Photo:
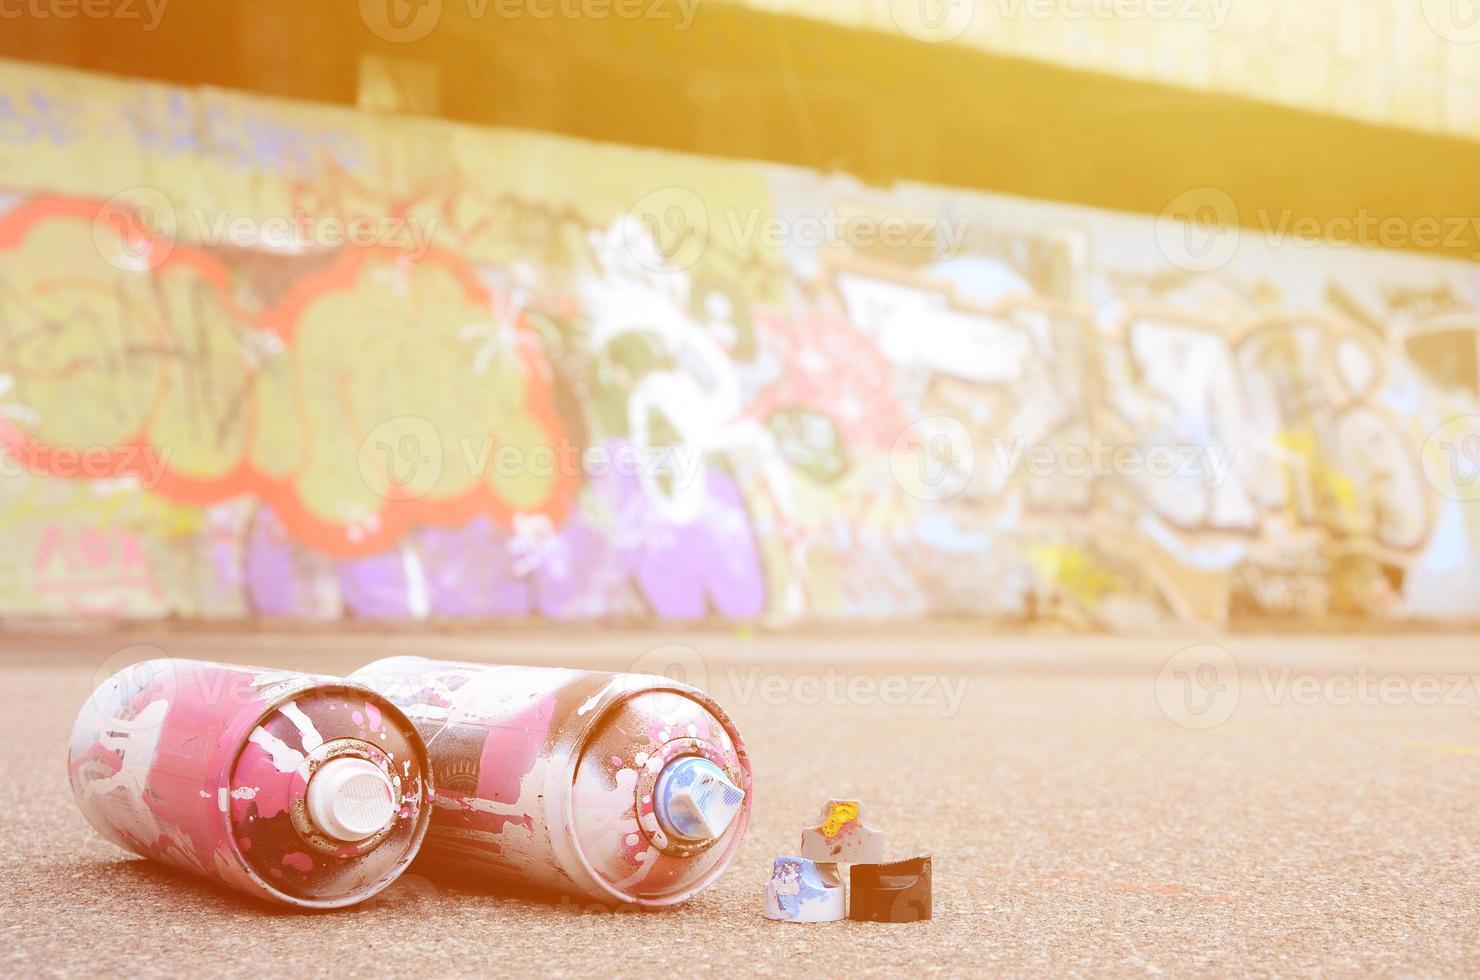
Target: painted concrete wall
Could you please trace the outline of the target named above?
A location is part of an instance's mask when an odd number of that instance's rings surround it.
[[[1310,244],[1274,214],[1237,233],[1217,227],[1218,191],[1194,188],[1157,220],[925,187],[863,188],[845,179],[758,164],[693,158],[0,64],[0,549],[0,613],[9,617],[602,618],[821,621],[966,615],[1112,626],[1359,614],[1385,618],[1470,619],[1480,600],[1480,404],[1476,342],[1480,281],[1474,266],[1367,248]]]

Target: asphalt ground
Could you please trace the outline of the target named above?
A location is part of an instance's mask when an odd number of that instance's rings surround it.
[[[827,634],[520,630],[442,635],[353,632],[214,633],[137,630],[67,635],[0,634],[0,767],[8,808],[0,829],[5,974],[111,976],[320,974],[354,976],[779,974],[1480,975],[1480,642],[1475,636],[1279,636],[1117,638],[876,629]],[[626,913],[445,881],[420,864],[366,907],[322,914],[276,910],[122,852],[96,835],[74,807],[64,771],[67,733],[92,684],[118,665],[159,654],[338,673],[389,653],[613,669],[679,666],[732,712],[755,761],[754,813],[746,841],[730,871],[687,905],[666,912]],[[761,917],[761,897],[773,857],[795,851],[800,831],[828,796],[862,799],[892,858],[932,854],[935,874],[934,920],[911,924],[780,924]]]

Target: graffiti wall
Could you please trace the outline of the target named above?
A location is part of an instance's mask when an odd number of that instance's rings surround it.
[[[0,615],[12,617],[719,619],[790,622],[976,616],[1105,627],[1343,616],[1462,620],[1480,608],[1480,277],[1471,265],[927,187],[867,188],[843,178],[748,162],[716,161],[0,63]]]

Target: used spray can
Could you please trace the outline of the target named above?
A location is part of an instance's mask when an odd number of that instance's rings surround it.
[[[157,659],[130,666],[104,681],[84,705],[72,731],[68,762],[70,782],[79,808],[95,829],[121,847],[281,904],[316,908],[338,908],[369,898],[394,881],[416,854],[429,824],[430,770],[422,737],[400,710],[375,692],[341,679],[195,661]]]
[[[681,903],[718,877],[736,854],[750,816],[751,765],[742,741],[726,713],[702,691],[658,676],[433,661],[416,657],[393,657],[373,663],[350,675],[400,705],[419,727],[430,751],[436,787],[435,811],[425,851],[428,858],[510,887],[592,897],[598,901],[649,908]]]

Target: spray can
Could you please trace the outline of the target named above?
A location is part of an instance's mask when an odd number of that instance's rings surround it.
[[[394,657],[372,663],[351,676],[399,704],[419,727],[430,751],[437,791],[426,857],[505,887],[591,897],[599,901],[650,908],[681,903],[718,877],[736,854],[750,816],[751,765],[740,736],[723,710],[702,691],[658,676],[433,661],[415,657]]]
[[[86,702],[75,723],[69,748],[69,778],[78,806],[96,831],[121,847],[275,902],[311,908],[338,908],[369,898],[394,881],[416,854],[429,824],[430,769],[421,736],[401,711],[375,692],[341,679],[185,660],[157,659],[133,665],[105,680]]]

